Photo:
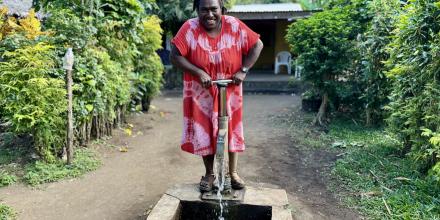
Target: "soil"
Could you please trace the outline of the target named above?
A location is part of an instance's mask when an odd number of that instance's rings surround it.
[[[57,220],[62,219],[145,219],[149,211],[168,188],[178,183],[197,183],[204,171],[201,158],[181,151],[179,147],[182,126],[181,95],[169,93],[155,99],[150,113],[133,115],[127,121],[134,126],[131,137],[122,129],[115,130],[113,138],[93,144],[101,156],[103,167],[82,177],[43,185],[37,188],[33,188],[20,184],[0,189],[0,201],[14,208],[19,213],[19,218],[28,220],[37,219]],[[250,184],[286,189],[294,219],[360,219],[357,213],[341,206],[339,200],[327,189],[328,173],[336,158],[335,154],[323,149],[307,149],[295,146],[295,137],[291,137],[288,130],[288,124],[273,119],[280,115],[284,115],[300,105],[298,96],[284,95],[246,95],[244,105],[244,123],[247,148],[239,159],[239,173]],[[119,147],[127,147],[127,152],[121,152]]]

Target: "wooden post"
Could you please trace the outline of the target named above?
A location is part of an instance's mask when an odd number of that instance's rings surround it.
[[[74,136],[73,129],[73,97],[72,86],[73,82],[72,77],[72,69],[74,60],[74,56],[72,50],[72,48],[68,48],[63,60],[63,67],[66,71],[66,76],[67,98],[68,103],[67,126],[67,139],[66,148],[67,160],[67,164],[71,164],[73,159],[73,140]]]

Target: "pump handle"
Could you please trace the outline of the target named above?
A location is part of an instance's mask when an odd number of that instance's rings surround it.
[[[221,80],[216,80],[212,81],[212,83],[217,84],[219,86],[221,86],[226,87],[228,84],[233,82],[233,80],[229,79],[219,79]]]

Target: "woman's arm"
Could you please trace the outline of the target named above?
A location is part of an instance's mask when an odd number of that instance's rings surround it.
[[[264,45],[263,44],[261,40],[259,39],[255,44],[249,51],[247,55],[243,57],[242,67],[245,67],[249,69],[254,65],[258,58],[259,57]],[[242,72],[241,70],[236,73],[235,73],[233,77],[234,83],[238,85],[239,84],[243,82],[246,76],[246,73]]]
[[[211,86],[211,78],[207,73],[190,62],[184,57],[182,56],[176,46],[172,44],[172,47],[170,55],[170,60],[172,64],[178,68],[182,69],[183,71],[188,72],[198,77],[199,77],[203,87],[207,88]]]

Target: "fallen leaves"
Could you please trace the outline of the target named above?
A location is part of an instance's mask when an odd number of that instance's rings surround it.
[[[128,123],[127,126],[128,127],[124,129],[124,131],[127,135],[128,136],[132,136],[132,134],[134,126],[133,124]]]
[[[402,181],[411,181],[411,179],[404,177],[396,177],[393,179],[397,180]]]
[[[123,153],[128,152],[128,146],[123,146],[119,148],[119,151]]]
[[[389,215],[392,215],[392,213],[385,199],[383,197],[382,200],[386,208]]]
[[[130,128],[126,128],[125,130],[124,128],[124,132],[128,135],[126,136],[131,136],[132,134],[132,129]]]

